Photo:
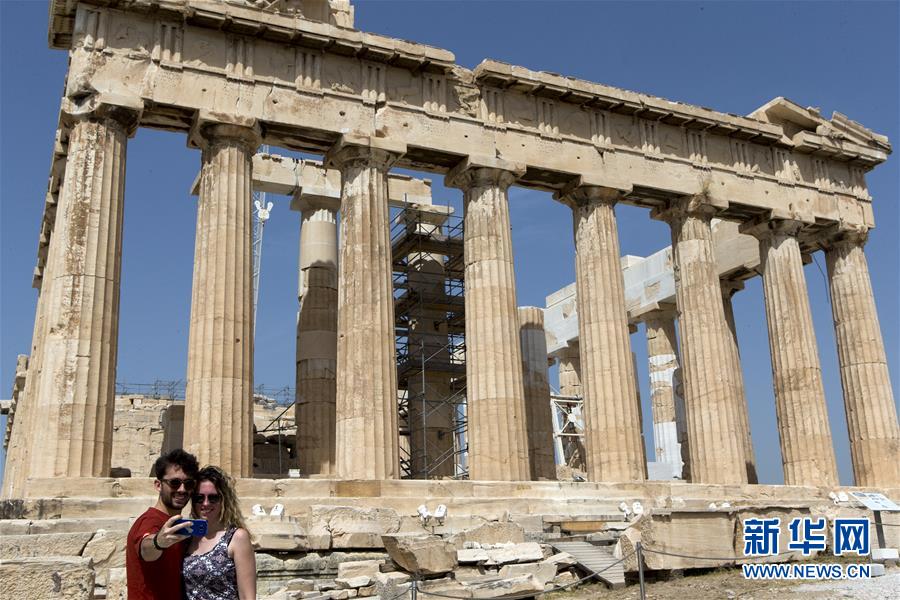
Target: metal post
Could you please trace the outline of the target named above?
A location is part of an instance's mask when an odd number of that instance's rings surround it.
[[[874,516],[874,520],[876,528],[876,532],[878,547],[884,549],[886,545],[881,514],[880,510],[873,511]]]
[[[411,588],[411,600],[417,600],[417,579],[413,577]]]
[[[282,464],[282,432],[281,419],[280,414],[277,418],[278,436],[278,470],[279,478],[283,474]]]
[[[641,542],[636,542],[635,546],[637,558],[639,576],[640,598],[642,600],[646,600],[646,595],[643,565],[643,552]]]

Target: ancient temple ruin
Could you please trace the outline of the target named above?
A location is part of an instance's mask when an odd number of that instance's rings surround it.
[[[312,506],[346,502],[412,514],[423,498],[480,516],[609,514],[622,499],[665,510],[704,510],[712,502],[730,500],[759,513],[783,505],[808,511],[833,505],[827,494],[839,485],[803,268],[805,256],[825,253],[856,486],[900,494],[900,428],[863,247],[875,221],[864,175],[889,157],[889,140],[837,112],[830,118],[777,97],[745,117],[485,59],[473,71],[459,66],[449,51],[353,29],[353,8],[344,0],[205,1],[201,0],[52,0],[49,45],[70,54],[34,275],[39,296],[30,357],[21,370],[2,493],[21,518],[83,516],[81,498],[94,498],[101,513],[121,517],[151,494],[148,478],[111,478],[126,147],[139,126],[178,131],[201,153],[183,436],[184,448],[238,476],[248,505],[277,497],[296,518],[312,518]],[[253,302],[251,284],[252,190],[291,194],[301,230],[298,295],[296,441],[298,479],[253,480]],[[577,282],[549,298],[545,309],[517,306],[507,192],[514,185],[549,192],[573,212]],[[762,276],[786,486],[758,486],[730,298],[746,278]],[[587,482],[556,482],[547,356],[560,362],[561,396],[578,398],[583,416],[581,459]],[[615,205],[637,205],[671,226],[671,246],[648,258],[620,257]],[[647,323],[656,456],[648,474],[629,326]],[[428,182],[391,173],[394,167],[433,173],[464,194],[463,215],[433,203]],[[319,155],[321,163],[256,153],[262,144]],[[311,521],[296,548],[316,548]],[[402,218],[391,220],[391,206],[403,208]],[[440,481],[398,481],[402,476]]]

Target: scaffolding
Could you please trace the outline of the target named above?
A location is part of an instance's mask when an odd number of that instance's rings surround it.
[[[406,207],[393,219],[391,233],[401,447],[401,475],[405,478],[427,479],[444,477],[463,478],[467,476],[466,445],[466,411],[464,279],[462,219],[452,215],[448,207]]]
[[[583,399],[579,396],[566,396],[555,393],[550,395],[553,412],[554,444],[557,464],[563,464],[575,469],[584,470],[585,458],[584,443]]]

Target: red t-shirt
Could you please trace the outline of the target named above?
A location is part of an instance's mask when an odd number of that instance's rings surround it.
[[[184,542],[178,543],[164,550],[162,556],[155,561],[145,561],[140,556],[140,543],[146,535],[155,535],[171,516],[152,506],[136,520],[129,531],[126,552],[126,567],[128,596],[129,600],[177,600],[182,598],[182,565],[185,549]]]

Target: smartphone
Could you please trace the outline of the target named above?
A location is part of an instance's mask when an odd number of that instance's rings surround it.
[[[207,533],[208,525],[207,520],[195,519],[196,520],[188,519],[180,519],[175,521],[174,525],[176,525],[187,522],[191,522],[191,535],[197,537],[203,536]]]

